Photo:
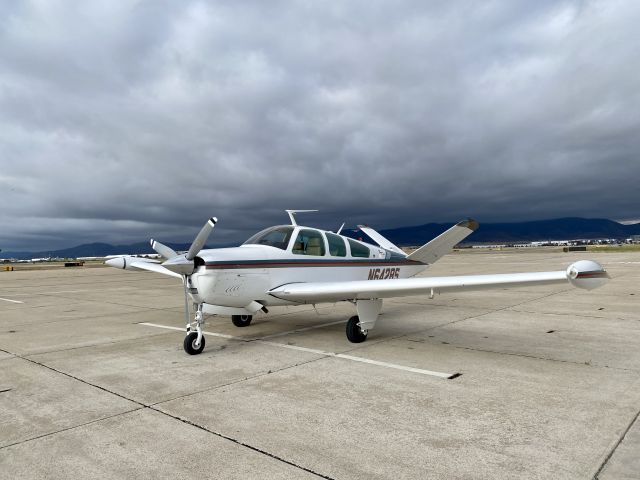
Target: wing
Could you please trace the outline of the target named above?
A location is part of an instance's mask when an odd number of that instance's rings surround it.
[[[425,277],[402,279],[334,282],[298,283],[283,285],[268,292],[272,295],[281,299],[304,303],[380,298],[407,296],[433,292],[438,293],[447,291],[480,289],[496,287],[500,288],[524,285],[538,285],[570,283],[579,288],[591,289],[603,284],[609,276],[597,262],[581,261],[573,264],[565,271],[540,272],[484,275],[437,277]]]
[[[172,276],[178,278],[183,278],[177,273],[171,271],[158,263],[157,261],[124,255],[125,256],[119,256],[105,261],[105,264],[112,267],[130,270],[145,270]]]
[[[130,266],[131,269],[138,269],[151,271],[162,274],[171,276],[182,279],[182,276],[176,273],[171,271],[159,264],[145,261],[133,261]]]

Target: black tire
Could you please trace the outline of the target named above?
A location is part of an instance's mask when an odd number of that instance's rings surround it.
[[[237,327],[245,327],[249,326],[252,320],[252,316],[250,315],[233,315],[232,318],[232,323]]]
[[[189,332],[185,338],[183,344],[185,352],[192,355],[200,354],[203,350],[205,346],[205,338],[206,337],[202,336],[200,344],[197,348],[195,345],[197,338],[197,332]]]
[[[363,333],[359,325],[359,316],[352,316],[348,321],[346,327],[346,335],[348,340],[353,343],[361,343],[365,341],[367,337],[367,333]]]

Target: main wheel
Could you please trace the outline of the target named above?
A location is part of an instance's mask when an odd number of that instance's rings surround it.
[[[250,315],[232,315],[232,323],[237,327],[245,327],[249,326],[252,320],[252,316]]]
[[[353,343],[360,343],[365,341],[367,337],[367,331],[363,332],[359,325],[359,316],[352,316],[348,321],[346,327],[346,335],[348,340]]]
[[[187,334],[184,340],[184,348],[185,352],[191,355],[199,354],[203,351],[205,344],[205,338],[203,335],[200,342],[200,345],[196,346],[197,336],[198,336],[197,332],[191,332]]]

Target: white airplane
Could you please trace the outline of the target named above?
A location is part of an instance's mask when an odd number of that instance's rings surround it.
[[[589,290],[604,284],[609,277],[601,264],[588,260],[577,261],[564,270],[548,272],[413,278],[454,248],[460,242],[478,228],[478,223],[470,219],[462,221],[408,255],[373,229],[362,225],[358,227],[378,245],[354,240],[336,233],[298,225],[294,215],[307,210],[287,210],[292,224],[270,227],[255,234],[239,247],[201,250],[217,222],[217,218],[210,218],[199,233],[187,253],[181,254],[152,239],[151,247],[168,260],[162,262],[127,255],[105,261],[108,266],[130,270],[146,270],[181,278],[184,286],[186,330],[184,349],[189,354],[201,354],[205,345],[203,334],[204,314],[229,315],[236,326],[247,327],[257,312],[268,313],[268,306],[312,304],[327,302],[348,301],[354,304],[357,314],[348,320],[345,331],[348,340],[355,343],[363,342],[376,323],[384,298],[405,296],[428,293],[432,296],[443,291],[544,284],[570,283],[576,287]],[[189,315],[189,299],[195,311],[193,322]]]

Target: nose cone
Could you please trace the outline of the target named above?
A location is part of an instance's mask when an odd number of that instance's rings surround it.
[[[124,257],[117,257],[105,261],[104,263],[109,266],[122,269],[126,268],[126,261]]]

